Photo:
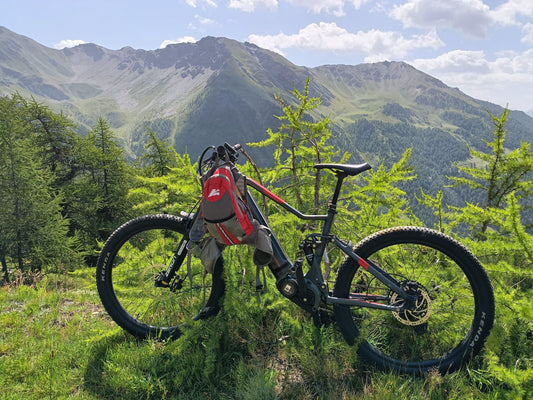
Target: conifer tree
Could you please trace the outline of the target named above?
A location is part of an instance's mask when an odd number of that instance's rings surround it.
[[[132,184],[133,177],[130,167],[125,159],[123,151],[115,139],[109,124],[105,119],[99,118],[95,125],[81,142],[78,151],[78,157],[80,161],[80,171],[77,177],[69,187],[69,207],[68,212],[71,219],[72,228],[75,230],[87,249],[95,249],[98,240],[105,240],[110,233],[121,223],[129,218],[131,207],[127,199],[127,193]]]
[[[151,177],[167,175],[170,172],[171,168],[177,166],[176,158],[176,154],[166,141],[158,138],[156,133],[152,130],[148,130],[147,135],[147,142],[144,148],[144,153],[141,157],[140,160],[145,175]]]
[[[359,235],[365,236],[378,230],[401,224],[413,225],[419,223],[418,219],[411,212],[406,192],[400,188],[401,184],[416,178],[412,167],[409,163],[411,154],[410,148],[403,153],[401,158],[388,169],[382,164],[376,167],[368,174],[363,175],[362,178],[365,183],[359,187],[353,187],[348,181],[345,186],[346,198],[352,205],[348,217],[353,223],[360,222]]]
[[[500,117],[496,117],[490,114],[494,127],[492,141],[486,143],[491,151],[487,153],[470,149],[470,154],[473,159],[478,161],[478,165],[471,167],[458,166],[459,171],[463,173],[460,177],[449,177],[453,182],[453,187],[465,185],[482,193],[483,202],[477,205],[469,204],[462,208],[454,209],[460,213],[465,213],[477,219],[470,221],[474,235],[480,238],[485,237],[485,233],[494,221],[492,218],[494,211],[504,207],[509,195],[513,194],[517,201],[530,197],[533,193],[533,154],[530,150],[530,143],[522,142],[519,148],[509,150],[505,148],[506,125],[509,110],[505,109]]]
[[[320,97],[310,97],[310,90],[311,81],[309,77],[302,92],[295,88],[291,93],[296,101],[296,105],[292,105],[278,94],[275,98],[280,104],[284,114],[276,117],[281,123],[277,131],[267,130],[269,137],[265,140],[258,143],[250,143],[249,145],[259,147],[273,146],[275,167],[265,174],[265,180],[271,183],[282,184],[288,197],[294,200],[297,209],[317,211],[325,202],[320,193],[321,181],[320,171],[313,169],[315,163],[330,162],[338,153],[328,142],[331,137],[329,116],[316,121],[312,118],[312,113],[321,103]],[[344,154],[341,160],[345,160],[350,155]]]
[[[58,190],[65,184],[74,179],[79,167],[75,152],[80,137],[74,130],[75,126],[74,123],[61,113],[55,113],[47,106],[38,102],[33,98],[27,100],[19,96],[19,101],[23,105],[25,118],[31,127],[34,146],[35,146],[42,158],[43,166],[49,169],[54,175],[54,187]]]
[[[62,198],[51,187],[53,176],[48,168],[43,167],[42,157],[33,144],[30,126],[25,118],[18,96],[0,98],[0,196],[2,203],[0,210],[0,257],[4,274],[4,279],[8,278],[7,265],[10,260],[20,270],[39,270],[43,267],[59,263],[66,259],[69,252],[69,241],[66,237],[67,229],[67,221],[62,218],[60,205]]]
[[[174,158],[172,162],[173,166],[169,168],[169,172],[161,176],[137,176],[136,185],[128,192],[128,199],[132,202],[134,211],[142,214],[159,213],[163,212],[174,214],[178,214],[182,211],[193,210],[201,193],[201,185],[198,179],[196,165],[193,165],[188,154],[181,155],[176,153],[173,149],[169,148],[173,153]]]
[[[269,137],[262,142],[249,144],[258,147],[272,146],[275,166],[267,171],[264,176],[266,181],[277,188],[282,188],[285,192],[284,198],[303,212],[318,212],[326,203],[333,190],[336,180],[333,174],[319,171],[313,168],[315,163],[346,162],[352,155],[348,153],[339,154],[330,143],[331,135],[329,128],[330,121],[328,117],[318,120],[313,119],[312,114],[320,104],[320,98],[310,96],[310,79],[308,79],[302,93],[295,88],[292,93],[297,100],[295,107],[278,94],[276,97],[285,115],[277,116],[281,123],[277,131],[267,130]],[[400,160],[389,169],[382,165],[362,177],[345,180],[340,200],[346,203],[337,209],[338,217],[335,229],[342,230],[344,235],[350,235],[355,239],[378,229],[407,222],[419,223],[408,207],[406,194],[397,184],[416,178],[409,163],[411,151],[407,149]],[[295,232],[295,224],[303,231],[308,225],[298,226],[300,222],[290,215],[282,214],[270,219],[273,228]],[[366,182],[362,187],[353,186],[362,179]],[[359,225],[356,221],[365,221]],[[342,219],[349,223],[343,224]]]

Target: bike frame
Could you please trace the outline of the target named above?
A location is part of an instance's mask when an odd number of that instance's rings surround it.
[[[337,204],[343,180],[349,175],[336,171],[337,181],[334,193],[326,214],[304,214],[262,185],[251,178],[246,177],[246,184],[278,204],[286,210],[302,220],[323,221],[322,234],[312,233],[309,237],[318,238],[314,251],[313,260],[307,273],[303,274],[302,267],[303,261],[292,262],[285,252],[279,241],[270,228],[273,252],[272,263],[273,269],[292,269],[296,275],[300,292],[304,297],[309,289],[313,294],[313,302],[310,306],[314,312],[318,311],[321,301],[327,304],[369,308],[397,312],[407,309],[415,303],[416,297],[407,293],[396,279],[372,261],[363,259],[353,251],[349,243],[330,233],[335,219]],[[404,300],[400,305],[383,304],[378,302],[389,303],[391,296],[360,293],[350,293],[349,298],[340,298],[332,296],[322,272],[321,263],[328,243],[332,243],[349,257],[356,261],[358,265],[377,279]],[[187,231],[186,232],[165,272],[156,279],[155,286],[169,287],[175,273],[183,263],[187,255],[187,245],[190,239]],[[246,187],[247,203],[254,218],[261,224],[269,227],[267,220],[250,191]],[[189,222],[188,226],[191,227],[194,220],[191,215],[183,215]]]
[[[313,310],[317,311],[322,298],[328,304],[333,304],[371,308],[398,312],[403,310],[416,299],[413,296],[405,292],[400,283],[372,261],[363,259],[354,252],[349,243],[329,234],[335,219],[337,203],[343,181],[346,175],[337,173],[337,183],[333,197],[328,207],[327,214],[312,215],[304,214],[289,204],[284,200],[251,178],[246,178],[247,185],[259,192],[302,220],[323,221],[322,233],[311,235],[320,238],[315,249],[313,260],[305,277],[306,286],[315,293],[314,299]],[[386,296],[358,293],[351,293],[349,298],[340,298],[332,296],[324,279],[321,264],[326,247],[330,242],[359,264],[358,265],[384,284],[404,300],[402,306],[396,306],[378,303],[377,301],[389,301],[390,297]],[[271,237],[273,252],[273,264],[278,268],[284,268],[288,266],[295,268],[301,268],[301,264],[293,263],[286,254],[273,231]],[[261,210],[251,193],[247,189],[247,201],[253,215],[262,225],[269,226]]]

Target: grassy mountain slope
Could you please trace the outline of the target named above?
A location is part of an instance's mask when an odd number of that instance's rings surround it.
[[[492,128],[487,109],[498,116],[502,111],[501,107],[472,98],[405,63],[389,62],[355,65],[328,65],[312,68],[296,66],[281,56],[253,45],[223,38],[207,37],[194,44],[179,44],[152,51],[136,50],[128,47],[118,50],[109,50],[93,44],[87,44],[64,50],[54,50],[0,27],[0,95],[18,92],[33,96],[70,116],[84,133],[100,115],[107,118],[132,159],[142,152],[146,129],[152,129],[175,145],[179,152],[188,151],[194,158],[206,145],[223,141],[243,143],[265,139],[267,127],[276,129],[280,122],[273,116],[283,114],[273,96],[279,92],[287,101],[293,88],[302,89],[307,76],[312,77],[311,96],[321,96],[322,104],[314,117],[330,116],[337,145],[343,150],[351,152],[357,160],[365,159],[375,165],[383,162],[390,164],[398,159],[406,148],[413,147],[412,162],[420,178],[409,190],[416,191],[422,186],[431,192],[447,183],[446,176],[455,172],[452,162],[469,163],[466,145],[486,151],[484,140],[490,139]],[[533,119],[523,112],[511,112],[508,124],[508,147],[516,147],[523,139],[530,142],[533,136]],[[269,158],[256,153],[260,163]],[[459,194],[450,192],[452,203]]]

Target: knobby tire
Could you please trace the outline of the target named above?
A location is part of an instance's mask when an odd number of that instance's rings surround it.
[[[161,272],[166,270],[183,236],[187,234],[187,220],[176,216],[160,214],[138,217],[119,227],[107,240],[98,259],[96,272],[98,293],[107,312],[116,323],[131,334],[140,338],[158,338],[162,339],[175,338],[182,334],[182,329],[207,304],[218,304],[224,292],[224,282],[222,278],[222,266],[217,263],[213,274],[206,274],[204,268],[198,260],[193,260],[189,269],[186,258],[179,269],[173,282],[183,281],[172,290],[168,287],[156,287],[155,282],[156,278]]]
[[[418,374],[430,370],[437,370],[441,373],[451,372],[459,368],[480,352],[493,324],[494,316],[494,297],[492,287],[486,273],[479,262],[469,250],[452,238],[439,232],[421,227],[396,227],[375,233],[356,245],[354,251],[364,259],[371,260],[405,285],[408,290],[419,297],[418,309],[412,312],[400,312],[395,315],[391,312],[339,305],[334,308],[337,323],[346,341],[351,345],[358,345],[358,354],[365,360],[382,369],[399,371],[403,373]],[[353,259],[348,258],[340,265],[333,291],[333,296],[347,298],[353,293],[389,295],[395,305],[402,301],[380,282],[362,271]]]

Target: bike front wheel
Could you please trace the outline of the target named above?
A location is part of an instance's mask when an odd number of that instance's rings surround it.
[[[106,310],[113,320],[124,329],[136,337],[145,338],[151,337],[165,339],[181,336],[183,326],[200,312],[208,304],[217,306],[224,292],[224,282],[222,278],[222,260],[220,257],[213,274],[206,274],[204,268],[199,261],[193,259],[189,266],[185,260],[182,265],[176,266],[177,271],[172,281],[167,285],[157,285],[156,281],[161,272],[166,271],[175,254],[186,252],[185,243],[182,239],[187,233],[187,220],[171,215],[147,215],[132,220],[119,227],[107,240],[98,259],[96,272],[98,293]]]
[[[459,368],[481,350],[493,324],[494,314],[494,298],[491,284],[482,266],[469,250],[452,238],[437,231],[419,227],[397,227],[378,232],[360,242],[354,250],[359,256],[376,264],[401,283],[404,289],[417,298],[416,305],[408,310],[395,312],[364,308],[335,305],[336,319],[345,339],[351,345],[359,343],[358,354],[365,360],[381,368],[416,374],[435,369],[442,373],[450,372]],[[348,257],[339,268],[333,292],[334,297],[351,298],[356,294],[374,295],[374,299],[388,299],[388,304],[401,305],[403,301],[382,283],[364,271],[358,271],[358,264]],[[356,342],[360,331],[364,339]]]

